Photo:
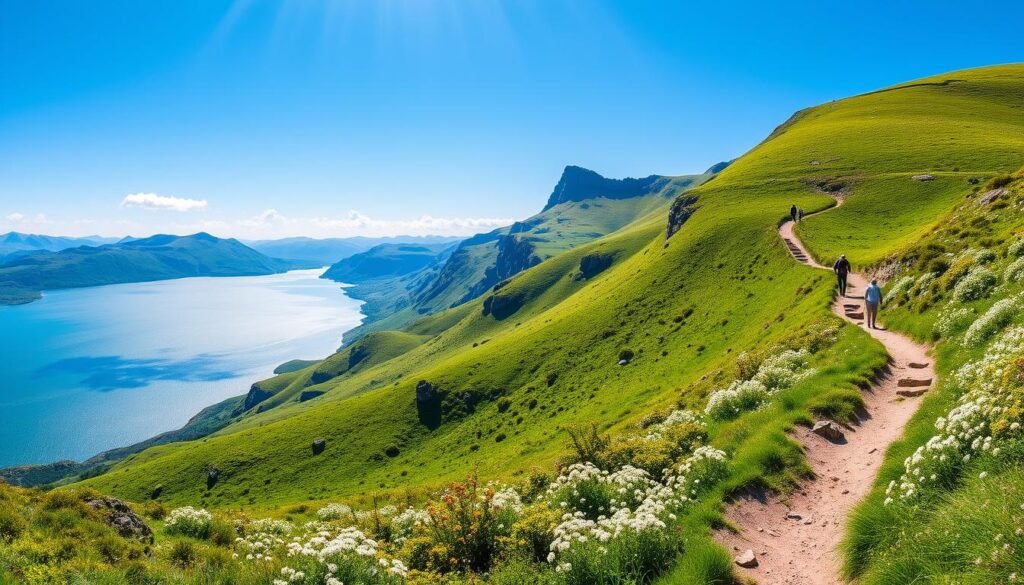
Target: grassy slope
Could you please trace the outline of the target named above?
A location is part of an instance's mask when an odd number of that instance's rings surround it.
[[[988,75],[1020,77],[1020,67],[967,73],[981,81],[877,93],[830,104],[806,113],[698,190],[700,209],[667,248],[662,245],[664,218],[660,213],[592,244],[553,258],[515,279],[513,284],[534,292],[530,301],[513,317],[500,322],[479,312],[479,300],[455,311],[442,334],[403,356],[332,385],[325,397],[253,417],[201,442],[160,447],[127,460],[112,473],[90,481],[95,486],[134,498],[146,496],[158,481],[171,501],[205,500],[210,505],[279,502],[421,485],[458,476],[473,464],[484,474],[506,475],[555,458],[560,448],[558,425],[592,418],[609,427],[626,424],[643,412],[676,400],[699,405],[703,396],[683,390],[702,375],[724,366],[739,350],[755,348],[821,314],[823,286],[807,297],[793,296],[799,288],[821,282],[821,275],[792,264],[774,233],[774,226],[791,202],[810,210],[830,202],[807,184],[817,178],[854,173],[862,182],[931,170],[936,159],[980,173],[992,172],[1010,158],[1018,133],[1012,117],[1003,127],[987,126],[986,144],[1000,145],[1003,150],[971,149],[952,140],[918,149],[919,135],[935,134],[937,128],[962,125],[945,99],[963,108],[965,91],[987,104]],[[493,403],[482,403],[473,415],[450,419],[433,431],[419,423],[413,399],[415,383],[423,378],[448,391],[502,392],[514,403],[509,412],[500,415]],[[620,248],[625,258],[590,282],[573,279],[579,257],[593,246]],[[891,235],[904,238],[922,228],[913,208],[892,213],[903,218]],[[208,495],[202,482],[203,468],[216,464],[226,479]],[[614,365],[618,351],[628,346],[641,356],[625,369]],[[328,453],[318,459],[309,454],[309,440],[328,437]],[[692,306],[696,314],[678,329],[671,318]],[[891,120],[905,116],[908,121],[897,134],[890,131]],[[925,117],[918,104],[926,98],[935,117]],[[390,445],[400,448],[398,457],[381,456]],[[548,388],[546,378],[555,372],[559,379]],[[533,410],[524,406],[533,397],[539,402]],[[983,156],[994,160],[987,171]],[[885,119],[871,113],[886,110]]]
[[[366,283],[353,289],[354,296],[368,301],[368,321],[345,335],[346,341],[358,338],[366,332],[403,328],[423,316],[446,310],[478,296],[481,285],[487,278],[487,269],[496,265],[498,258],[498,239],[514,230],[518,237],[528,242],[539,259],[547,259],[614,232],[643,217],[667,208],[680,192],[708,179],[711,174],[674,177],[656,192],[621,200],[599,197],[559,204],[508,228],[503,228],[466,240],[441,267],[429,267],[422,272],[406,274],[400,278],[376,283]]]
[[[1024,504],[1024,469],[1019,460],[981,459],[967,469],[962,482],[936,490],[938,501],[907,512],[883,506],[886,485],[902,473],[904,459],[936,433],[935,421],[955,405],[959,395],[950,381],[960,366],[983,355],[987,347],[964,347],[958,334],[945,338],[932,333],[936,318],[950,301],[949,291],[938,296],[933,293],[915,293],[909,300],[889,308],[886,321],[892,327],[909,332],[919,338],[937,340],[936,355],[941,384],[929,396],[909,426],[905,437],[890,450],[873,494],[857,508],[847,543],[847,569],[867,584],[888,584],[934,582],[940,575],[959,583],[1001,583],[1009,573],[1024,571],[1019,553],[1014,563],[993,549],[1001,548],[999,534],[1017,548],[1021,535],[1014,535],[1024,514],[1018,506]],[[1013,260],[1002,253],[1008,243],[1024,237],[1024,218],[1019,211],[1024,200],[1024,173],[1017,171],[1018,180],[1010,185],[1008,194],[985,206],[977,204],[978,195],[966,185],[961,188],[961,198],[968,198],[933,231],[901,252],[905,267],[897,276],[919,277],[933,266],[929,257],[945,258],[968,247],[990,249],[998,255],[988,268],[1000,276]],[[1001,279],[1001,283],[988,298],[961,304],[980,315],[999,300],[1021,293],[1024,286]],[[978,477],[982,469],[990,475],[984,480]],[[1024,323],[1018,310],[1014,323]]]

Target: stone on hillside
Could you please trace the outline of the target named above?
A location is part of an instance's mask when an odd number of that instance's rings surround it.
[[[316,438],[312,443],[311,447],[314,455],[318,455],[322,453],[325,449],[326,445],[326,440],[322,438]]]
[[[934,180],[934,176],[930,174],[918,174],[920,175],[915,175],[911,178],[916,181],[930,181]]]
[[[624,366],[628,364],[629,362],[629,361],[625,359],[621,359],[618,361],[618,365],[620,366]]]
[[[845,314],[848,318],[856,320],[860,320],[864,319],[864,311],[853,312],[855,311],[847,311]]]
[[[929,363],[927,362],[910,362],[908,367],[915,369],[922,369],[928,367]]]
[[[437,390],[432,384],[425,380],[422,380],[417,383],[416,390],[416,401],[421,404],[434,401],[437,397]]]
[[[787,512],[786,519],[795,520],[800,520],[802,519],[802,515],[796,512]]]
[[[746,568],[754,568],[758,566],[758,562],[754,552],[750,549],[749,549],[739,554],[735,557],[734,561],[738,566]]]
[[[131,538],[145,542],[153,542],[153,533],[149,526],[137,515],[132,511],[126,503],[113,497],[103,496],[86,500],[86,504],[104,515],[105,522],[110,526],[121,536],[125,538]]]
[[[1005,188],[997,188],[986,192],[979,198],[978,203],[980,205],[986,205],[990,203],[999,197],[1008,193],[1009,191]]]
[[[812,432],[833,442],[842,440],[845,436],[840,426],[832,420],[822,420],[816,422],[812,428]]]
[[[908,388],[898,389],[896,393],[898,396],[907,397],[918,397],[922,395],[927,392],[928,388],[926,387],[919,387],[917,388]]]
[[[216,484],[219,479],[220,471],[215,465],[208,471],[207,478],[207,488],[210,489]]]

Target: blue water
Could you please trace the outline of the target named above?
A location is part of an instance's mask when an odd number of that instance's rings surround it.
[[[179,427],[204,407],[247,391],[252,382],[271,376],[273,368],[287,360],[325,357],[339,347],[343,333],[361,322],[360,303],[346,296],[337,284],[317,278],[322,270],[307,270],[262,277],[200,278],[47,292],[42,300],[23,306],[0,307],[0,467],[67,459],[81,460],[107,449],[127,445]]]

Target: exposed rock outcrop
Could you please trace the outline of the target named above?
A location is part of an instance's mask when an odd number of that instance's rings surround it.
[[[247,411],[273,396],[273,392],[262,388],[256,383],[252,384],[243,404],[243,410]]]
[[[86,500],[86,504],[103,515],[105,522],[115,530],[121,537],[130,538],[145,542],[153,542],[153,531],[139,516],[134,513],[126,503],[113,497],[103,496]]]
[[[680,195],[675,201],[670,209],[666,234],[666,240],[672,237],[685,223],[693,214],[696,210],[697,196],[691,195]]]
[[[580,273],[584,279],[590,279],[610,267],[614,261],[614,254],[603,252],[593,252],[582,257],[580,261]]]
[[[608,179],[593,171],[576,166],[570,165],[565,168],[559,181],[556,185],[544,209],[548,209],[562,203],[602,197],[613,199],[626,199],[659,190],[671,180],[664,176],[653,175],[643,178]]]

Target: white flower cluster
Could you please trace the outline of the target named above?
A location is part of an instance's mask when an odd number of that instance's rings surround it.
[[[496,509],[508,509],[518,513],[522,512],[523,504],[519,494],[513,487],[506,487],[501,489],[495,489],[494,493],[491,500],[491,506]]]
[[[1007,282],[1016,283],[1024,279],[1024,256],[1015,260],[1007,266],[1004,273],[1004,277]]]
[[[296,537],[286,544],[287,556],[292,558],[305,557],[312,558],[324,565],[327,571],[327,582],[330,583],[338,569],[338,563],[360,558],[376,562],[367,566],[368,575],[375,575],[379,571],[401,578],[407,577],[408,569],[399,559],[390,559],[380,555],[377,542],[365,536],[362,531],[354,527],[347,527],[335,532],[324,530],[302,537]]]
[[[909,292],[915,283],[914,277],[907,276],[902,278],[892,285],[887,292],[884,298],[885,303],[887,304]]]
[[[411,507],[396,515],[391,519],[392,535],[392,539],[395,543],[400,545],[419,531],[428,526],[431,522],[431,517],[429,512]]]
[[[1017,419],[1010,422],[998,441],[993,437],[993,423],[1007,415],[1010,389],[1006,386],[1006,374],[1024,354],[1024,326],[1007,331],[994,342],[981,359],[967,363],[957,371],[953,381],[963,393],[956,407],[934,423],[938,432],[904,461],[904,472],[899,480],[892,481],[887,488],[885,504],[890,505],[898,501],[907,503],[916,499],[924,487],[931,484],[945,484],[956,479],[961,469],[973,459],[986,454],[998,455],[1000,451],[999,440],[1018,439],[1022,434],[1021,422]]]
[[[287,535],[292,533],[295,528],[293,524],[285,520],[267,518],[252,521],[247,528],[247,532],[272,534],[277,535]]]
[[[965,276],[958,281],[953,290],[953,297],[957,300],[963,302],[967,302],[980,299],[986,297],[997,284],[998,278],[990,270],[980,267],[975,267]]]
[[[1024,297],[1019,295],[1012,297],[1006,298],[994,303],[990,309],[970,325],[964,336],[963,342],[965,346],[977,346],[985,342],[1005,327],[1010,324],[1019,311]]]
[[[766,359],[762,362],[757,371],[749,380],[736,380],[728,388],[717,390],[711,394],[704,412],[715,419],[726,419],[735,417],[742,413],[760,408],[777,391],[790,387],[805,378],[813,374],[813,370],[808,369],[808,352],[804,349],[799,350],[785,350]]]
[[[195,537],[201,537],[204,533],[208,532],[212,522],[212,515],[204,509],[197,509],[189,506],[172,510],[166,520],[165,527],[168,532],[174,534],[180,534]]]
[[[349,506],[339,503],[330,503],[318,510],[317,515],[318,518],[323,521],[328,521],[337,520],[350,517],[352,510]]]
[[[647,472],[628,465],[612,473],[600,470],[588,462],[571,466],[550,485],[548,495],[565,493],[564,488],[575,488],[585,481],[598,482],[614,489],[614,495],[607,514],[603,514],[592,520],[582,510],[569,509],[563,514],[561,523],[554,528],[554,536],[547,559],[560,572],[571,570],[571,564],[558,561],[575,547],[591,542],[597,543],[599,552],[606,553],[609,542],[626,534],[637,534],[647,531],[663,531],[669,529],[669,522],[676,520],[676,514],[690,499],[691,489],[702,484],[709,486],[722,477],[727,469],[727,458],[724,452],[707,446],[698,448],[675,472],[668,470],[662,482],[653,479]],[[558,503],[564,508],[567,501]],[[714,469],[710,475],[705,472]]]
[[[1015,241],[1009,245],[1007,249],[1008,255],[1012,258],[1017,258],[1024,257],[1024,238]]]
[[[971,323],[975,318],[975,312],[970,308],[949,304],[940,314],[934,325],[933,329],[944,337],[948,337],[960,331]]]
[[[688,410],[673,410],[662,422],[651,425],[647,430],[647,434],[643,438],[649,441],[660,440],[667,433],[677,426],[688,423],[704,426],[703,422],[698,415]]]

